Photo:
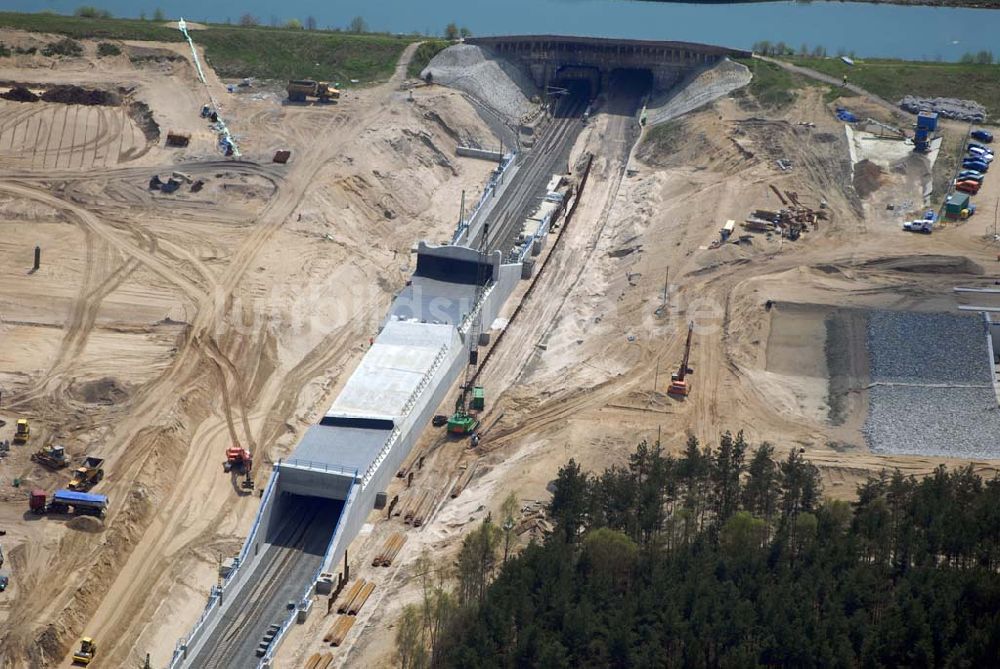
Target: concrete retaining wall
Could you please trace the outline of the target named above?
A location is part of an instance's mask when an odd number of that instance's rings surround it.
[[[458,146],[456,149],[456,155],[464,157],[469,157],[492,161],[498,163],[503,157],[503,153],[499,151],[494,151],[472,147]]]

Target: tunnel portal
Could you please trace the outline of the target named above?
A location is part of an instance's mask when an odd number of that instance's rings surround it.
[[[593,97],[607,89],[616,73],[647,73],[650,90],[655,91],[667,90],[696,68],[711,65],[725,58],[748,58],[752,54],[747,51],[703,44],[669,41],[650,41],[562,36],[498,36],[467,38],[467,43],[485,47],[501,57],[522,63],[530,74],[535,84],[543,89],[550,86],[565,87],[569,82],[583,81],[587,83]]]

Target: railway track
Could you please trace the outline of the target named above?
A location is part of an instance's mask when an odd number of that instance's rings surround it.
[[[502,201],[493,209],[488,218],[490,232],[489,249],[507,252],[523,221],[536,203],[534,195],[543,189],[552,173],[565,171],[560,163],[565,160],[582,127],[581,118],[587,104],[586,98],[581,95],[570,95],[562,100],[553,121],[539,142],[526,153],[524,161],[503,195]]]
[[[215,644],[206,644],[202,653],[208,655],[203,659],[196,657],[191,666],[201,669],[216,669],[233,666],[234,656],[253,639],[252,635],[263,634],[262,624],[271,622],[263,618],[265,608],[274,598],[283,578],[288,572],[294,559],[302,554],[308,541],[309,531],[319,512],[319,506],[308,506],[303,513],[289,513],[292,509],[285,512],[285,517],[293,520],[276,539],[275,543],[269,550],[279,552],[263,566],[263,572],[251,575],[257,578],[255,583],[245,587],[250,589],[235,595],[244,599],[245,603],[223,619],[223,626],[212,635],[219,639]]]

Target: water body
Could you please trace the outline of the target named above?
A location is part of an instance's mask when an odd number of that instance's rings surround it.
[[[628,0],[309,0],[284,0],[280,5],[270,0],[75,0],[1,0],[0,5],[5,10],[32,12],[47,10],[70,14],[80,4],[95,5],[122,17],[150,16],[160,6],[168,16],[215,22],[236,21],[247,11],[266,24],[314,16],[320,27],[346,27],[353,17],[362,16],[372,31],[437,34],[452,20],[479,35],[526,34],[564,34],[644,39],[695,41],[749,49],[756,40],[783,41],[797,50],[801,44],[825,46],[830,54],[843,50],[860,56],[955,61],[967,52],[994,50],[1000,30],[1000,10],[831,2],[777,2],[717,5],[640,2]]]

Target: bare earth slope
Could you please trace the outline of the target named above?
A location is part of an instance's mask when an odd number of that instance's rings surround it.
[[[413,241],[449,237],[462,190],[479,190],[492,165],[453,156],[457,137],[494,145],[497,141],[459,94],[441,89],[416,91],[412,102],[399,88],[411,49],[386,85],[350,92],[338,106],[287,106],[277,96],[250,90],[231,96],[213,75],[210,83],[243,150],[245,162],[228,162],[216,151],[214,134],[198,113],[206,96],[177,45],[145,44],[151,60],[66,59],[49,68],[25,59],[0,59],[0,78],[44,86],[73,80],[94,88],[128,88],[130,98],[148,105],[160,128],[191,132],[190,147],[174,150],[136,135],[109,110],[103,118],[75,105],[1,102],[17,111],[0,124],[0,153],[9,152],[0,184],[0,221],[5,229],[0,290],[5,336],[2,364],[4,420],[29,417],[33,438],[0,464],[4,485],[0,511],[12,584],[0,603],[0,666],[57,666],[82,633],[98,638],[105,666],[138,665],[149,651],[157,665],[164,665],[178,638],[197,620],[221,556],[235,554],[257,508],[257,497],[244,494],[221,466],[226,446],[239,442],[255,452],[259,484],[351,368],[410,269]],[[90,452],[106,458],[107,478],[94,491],[110,496],[110,514],[97,533],[78,531],[60,517],[27,515],[24,488],[63,488],[68,477],[29,463],[28,451],[56,442],[75,458]],[[53,131],[46,156],[32,155],[32,141],[7,140],[65,120],[78,131]],[[185,182],[175,194],[148,190],[153,173],[166,179],[174,170],[205,185],[198,191]],[[93,134],[139,145],[145,153],[138,159],[109,140],[94,149]],[[26,275],[35,243],[42,247],[42,269]],[[287,166],[269,162],[275,147],[293,151]],[[21,491],[7,484],[20,477]]]

